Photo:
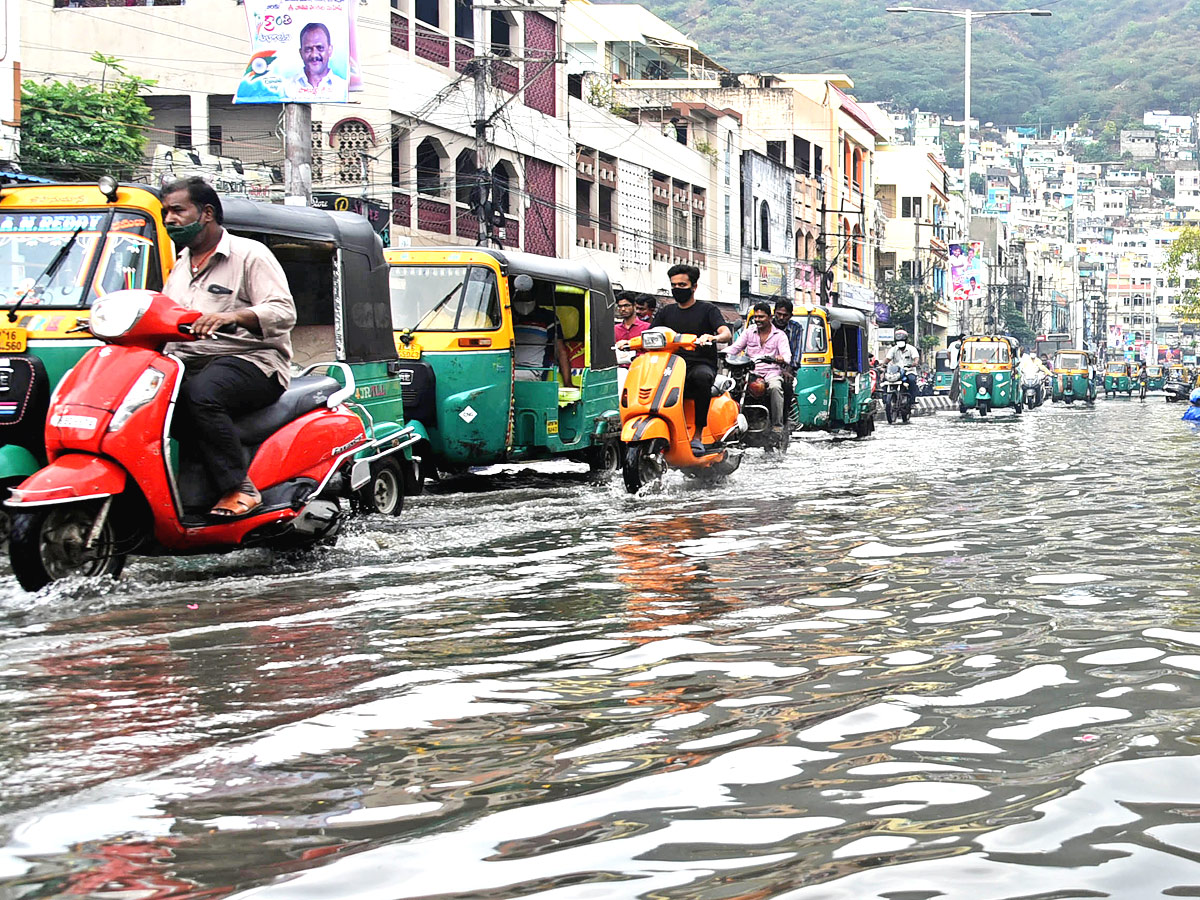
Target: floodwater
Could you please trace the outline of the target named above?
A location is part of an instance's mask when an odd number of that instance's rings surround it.
[[[278,558],[259,552],[175,561],[137,561],[118,584],[74,583],[34,597],[0,585],[0,896],[14,898],[426,898],[887,900],[1200,896],[1200,756],[1197,733],[1200,639],[1196,473],[1200,436],[1178,421],[1182,408],[1156,397],[966,420],[948,412],[879,430],[869,441],[801,440],[780,464],[756,451],[721,489],[704,489],[672,475],[663,491],[633,498],[578,474],[517,474],[468,481],[412,500],[403,518],[364,520],[315,557]]]

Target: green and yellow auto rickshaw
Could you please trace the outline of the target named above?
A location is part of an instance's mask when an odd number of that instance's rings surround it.
[[[863,438],[874,431],[874,412],[867,349],[867,318],[862,312],[846,308],[796,307],[792,319],[803,327],[804,341],[795,380],[795,394],[798,418],[802,429],[827,431],[848,430]]]
[[[1124,360],[1111,360],[1106,365],[1103,382],[1106,400],[1111,396],[1122,392],[1131,398],[1135,383],[1131,364]]]
[[[1166,380],[1166,371],[1164,367],[1160,365],[1153,364],[1147,365],[1145,370],[1147,390],[1152,391],[1163,390]]]
[[[409,420],[422,424],[428,437],[418,448],[426,475],[461,472],[470,467],[515,461],[566,458],[588,463],[593,470],[613,471],[618,467],[620,428],[614,336],[614,297],[607,275],[581,263],[514,251],[450,246],[387,251],[395,340],[405,378],[405,412]],[[566,385],[553,348],[548,347],[543,366],[531,365],[518,348],[528,329],[518,339],[513,300],[532,300],[537,320],[554,324],[569,363],[571,385]]]
[[[1167,402],[1173,402],[1179,400],[1187,400],[1191,391],[1192,379],[1191,374],[1186,365],[1176,363],[1167,367],[1166,377],[1163,389]]]
[[[949,350],[940,350],[935,353],[934,362],[934,378],[933,391],[935,395],[949,395],[953,382],[954,370],[951,364],[951,354]]]
[[[1063,402],[1070,404],[1077,400],[1083,400],[1090,404],[1094,403],[1096,391],[1092,376],[1095,362],[1092,354],[1088,351],[1080,349],[1060,349],[1055,354],[1052,367],[1053,375],[1051,393],[1052,402]]]
[[[963,338],[959,360],[959,409],[962,414],[974,409],[984,418],[992,410],[1010,407],[1018,414],[1022,411],[1015,366],[1018,346],[1015,340],[1007,336],[991,335],[973,335]]]
[[[222,198],[225,229],[265,244],[285,271],[296,309],[296,323],[292,331],[293,367],[300,370],[327,362],[343,363],[354,379],[355,394],[346,405],[360,417],[371,440],[370,449],[358,453],[370,478],[357,490],[357,503],[361,509],[399,516],[405,496],[421,493],[421,481],[413,447],[427,438],[420,423],[405,423],[404,392],[407,382],[399,366],[392,325],[388,267],[380,237],[365,217],[352,213],[273,204],[239,198]],[[344,382],[339,367],[332,367],[328,374]]]
[[[176,258],[161,221],[161,205],[157,193],[143,186],[121,185],[106,177],[101,184],[43,184],[0,187],[0,497],[46,463],[44,431],[50,395],[64,374],[98,343],[86,329],[90,306],[103,293],[124,288],[160,289]],[[7,535],[7,517],[0,508],[0,539]]]

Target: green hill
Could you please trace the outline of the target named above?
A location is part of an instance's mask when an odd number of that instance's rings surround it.
[[[1200,44],[1200,0],[1046,0],[1037,6],[1052,11],[1053,17],[1006,16],[975,23],[973,31],[972,114],[994,124],[1068,124],[1086,116],[1092,119],[1139,120],[1144,109],[1161,108],[1194,115],[1200,107],[1200,71],[1196,49]],[[949,16],[919,13],[886,14],[884,0],[812,0],[782,4],[760,0],[642,0],[655,13],[695,39],[705,51],[736,72],[844,72],[854,80],[856,97],[962,117],[963,22]],[[1022,8],[1019,4],[980,0],[972,9]]]

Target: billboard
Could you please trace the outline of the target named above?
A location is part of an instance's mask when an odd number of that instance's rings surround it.
[[[251,54],[233,99],[235,103],[346,103],[349,90],[363,90],[356,60],[356,2],[352,0],[244,0],[251,43]]]
[[[950,277],[949,287],[952,299],[956,301],[981,301],[986,297],[987,287],[987,268],[983,260],[982,242],[954,243],[949,245]]]

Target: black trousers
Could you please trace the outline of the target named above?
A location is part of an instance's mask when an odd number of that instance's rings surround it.
[[[688,362],[684,388],[684,398],[693,400],[694,406],[695,438],[702,439],[703,430],[707,423],[712,388],[716,375],[716,370],[709,364]]]
[[[200,461],[210,484],[221,496],[241,486],[246,478],[248,464],[243,446],[234,429],[233,419],[274,403],[284,391],[279,381],[245,359],[224,355],[215,358],[201,369],[186,374],[180,391],[173,433],[180,442],[184,453],[194,454]]]

